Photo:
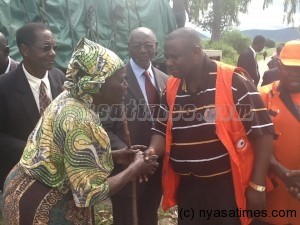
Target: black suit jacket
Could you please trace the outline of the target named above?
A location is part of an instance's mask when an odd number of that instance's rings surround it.
[[[237,66],[242,68],[247,71],[254,83],[257,86],[259,82],[260,78],[260,76],[256,59],[255,60],[254,54],[250,47],[249,47],[243,51],[239,56]]]
[[[150,140],[152,133],[151,129],[153,125],[153,121],[149,113],[147,105],[145,103],[145,99],[141,90],[139,84],[133,71],[132,70],[130,63],[126,63],[126,80],[128,84],[128,91],[125,97],[126,112],[128,120],[128,126],[132,145],[139,144],[149,146]],[[120,111],[112,114],[110,119],[102,117],[102,123],[108,134],[110,139],[112,150],[120,149],[126,147],[123,122],[119,120],[120,121],[112,121],[115,117],[120,118]],[[156,84],[160,96],[160,98],[164,89],[165,89],[168,76],[156,68],[152,67],[154,73]],[[129,197],[131,190],[128,186],[124,188],[117,194]],[[116,165],[112,174],[116,174],[123,170],[122,166]],[[145,184],[145,183],[137,185],[138,187]]]
[[[279,80],[279,77],[280,71],[278,67],[271,69],[264,72],[263,79],[261,86],[262,86],[275,82],[273,81]]]
[[[12,59],[11,60],[11,64],[9,70],[9,72],[16,69],[19,64],[20,63]]]
[[[22,67],[22,62],[16,69],[10,72],[0,76],[0,149],[1,153],[0,162],[0,187],[1,191],[5,179],[9,172],[20,159],[28,137],[37,123],[40,117],[39,111],[29,84]],[[53,99],[62,92],[62,87],[65,77],[65,76],[61,70],[54,68],[48,73],[51,89]]]
[[[20,63],[10,58],[11,62],[10,66],[8,70],[8,72],[9,72],[16,69],[19,64]],[[1,73],[0,75],[2,75]]]

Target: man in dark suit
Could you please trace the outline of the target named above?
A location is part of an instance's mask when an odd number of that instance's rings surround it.
[[[149,145],[151,134],[151,130],[156,111],[160,101],[160,97],[168,79],[167,75],[152,66],[151,61],[155,54],[157,46],[156,37],[152,30],[144,27],[140,27],[132,31],[128,42],[129,51],[132,57],[126,66],[126,80],[128,84],[128,92],[125,98],[126,112],[128,120],[128,127],[130,132],[131,144]],[[158,169],[152,176],[150,176],[148,182],[136,183],[137,187],[137,207],[138,221],[140,225],[157,225],[158,218],[157,213],[161,198],[161,169]],[[113,206],[114,225],[132,225],[132,199],[131,184],[129,184],[118,193],[111,198]],[[121,117],[115,117],[111,114],[111,121],[103,121],[103,124],[107,131],[111,141],[112,150],[127,147],[124,131],[123,122],[114,120]],[[154,98],[150,97],[148,87],[149,84],[154,86]],[[123,166],[115,165],[114,174],[123,170]],[[147,76],[145,73],[147,70]]]
[[[62,86],[64,81],[64,76],[63,72],[53,67],[56,55],[55,50],[56,45],[51,32],[49,28],[40,23],[29,23],[20,28],[16,34],[16,42],[23,59],[16,69],[10,72],[0,76],[0,149],[1,153],[0,162],[0,190],[2,190],[5,178],[13,167],[20,159],[28,137],[34,128],[39,119],[45,101],[50,101],[56,97],[62,90]],[[43,86],[43,100],[40,91]]]
[[[262,35],[258,35],[256,36],[255,36],[251,45],[241,53],[238,59],[238,61],[237,66],[242,68],[246,70],[250,76],[256,86],[258,85],[260,78],[260,76],[257,62],[256,57],[257,53],[261,52],[265,45],[265,39]]]
[[[278,67],[277,67],[270,69],[264,72],[263,78],[262,78],[263,80],[261,86],[262,86],[272,83],[277,80],[279,80],[279,77],[280,71]]]
[[[15,69],[19,63],[16,61],[10,58],[9,55],[10,50],[8,45],[7,40],[3,34],[3,33],[0,32],[0,75],[6,73]]]

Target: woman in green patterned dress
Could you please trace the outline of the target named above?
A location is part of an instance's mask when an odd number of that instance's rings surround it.
[[[40,224],[59,225],[80,224],[85,225],[94,224],[93,205],[105,199],[119,190],[128,182],[136,176],[153,172],[158,165],[155,159],[146,161],[137,149],[143,146],[133,146],[135,151],[124,149],[111,153],[109,137],[101,126],[97,113],[92,109],[97,109],[103,105],[110,106],[121,103],[126,92],[125,70],[122,60],[113,52],[83,37],[78,44],[69,64],[66,76],[67,80],[64,85],[66,90],[53,101],[46,110],[28,139],[26,147],[20,161],[9,174],[4,184],[4,216],[5,224],[22,225]],[[127,158],[133,159],[130,165],[123,172],[112,177],[108,177],[113,169],[113,160],[118,163],[124,162]]]

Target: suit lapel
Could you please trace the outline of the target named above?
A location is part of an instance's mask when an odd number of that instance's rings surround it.
[[[138,103],[140,99],[144,99],[144,97],[138,82],[134,73],[131,67],[129,62],[126,66],[126,80],[128,84],[128,90],[132,92],[132,93],[138,101]]]
[[[29,117],[31,121],[35,126],[37,118],[41,117],[40,116],[39,111],[34,98],[32,91],[25,75],[21,64],[17,67],[16,71],[17,79],[17,89],[20,96],[19,96],[21,100],[21,103],[24,109],[24,113],[27,113],[28,115],[28,119]]]
[[[9,71],[15,70],[17,67],[19,63],[18,62],[13,60],[12,58],[11,61],[11,65]]]
[[[161,98],[163,90],[165,89],[165,83],[162,77],[157,74],[161,73],[156,69],[153,66],[152,69],[154,73],[154,75],[156,82],[158,90],[157,90],[159,94],[160,98]]]

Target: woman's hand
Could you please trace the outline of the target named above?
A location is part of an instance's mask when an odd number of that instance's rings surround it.
[[[133,162],[136,154],[138,152],[141,150],[143,151],[143,150],[147,149],[147,146],[141,145],[132,145],[131,148],[125,148],[118,150],[113,150],[112,153],[114,163],[121,165],[125,168]]]
[[[159,164],[157,161],[158,157],[155,155],[150,156],[148,160],[145,160],[144,155],[142,152],[137,152],[136,155],[134,162],[133,161],[132,165],[135,169],[138,177],[139,176],[140,176],[139,181],[142,182],[143,180],[148,181],[147,175],[152,174],[155,172],[159,165]]]

